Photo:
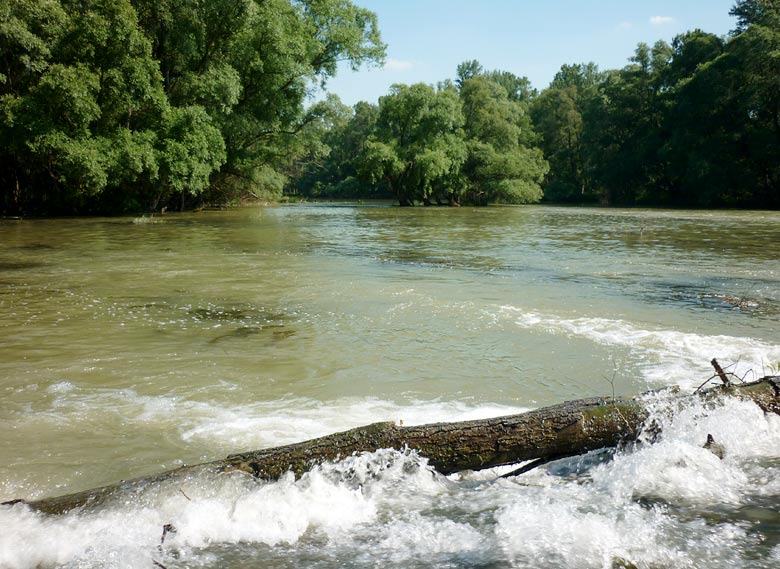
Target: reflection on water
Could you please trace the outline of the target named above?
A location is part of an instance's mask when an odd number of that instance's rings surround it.
[[[313,205],[165,216],[143,224],[127,218],[0,221],[0,430],[0,500],[63,493],[254,448],[282,444],[380,420],[404,420],[405,424],[500,415],[576,397],[610,393],[633,394],[664,385],[694,388],[711,374],[708,362],[715,356],[741,376],[761,375],[780,360],[780,214],[761,212],[689,212],[528,207],[417,209]],[[117,555],[130,561],[112,566],[148,566],[163,524],[177,520],[166,567],[235,565],[294,566],[608,567],[623,562],[645,567],[775,566],[780,557],[777,511],[778,422],[734,404],[712,420],[692,411],[662,444],[587,465],[558,464],[518,479],[495,482],[495,472],[444,478],[433,475],[416,456],[369,455],[352,471],[370,473],[377,462],[403,466],[357,485],[340,477],[345,465],[326,466],[305,479],[255,487],[244,481],[193,481],[197,503],[184,503],[178,489],[164,501],[105,510],[87,519],[49,522],[19,511],[0,511],[0,527],[21,528],[0,539],[0,565],[111,566]],[[733,453],[721,465],[698,451],[710,431]],[[38,539],[51,539],[47,554]]]

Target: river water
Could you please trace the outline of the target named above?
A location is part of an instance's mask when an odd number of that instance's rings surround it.
[[[490,417],[591,395],[632,395],[668,385],[691,391],[710,378],[712,357],[746,380],[767,375],[780,360],[780,213],[705,212],[527,207],[416,209],[343,204],[257,208],[158,217],[0,221],[0,500],[58,495],[243,451],[298,441],[385,419],[411,424]],[[510,467],[442,477],[412,452],[381,451],[318,467],[302,478],[263,484],[243,475],[188,480],[184,487],[151,489],[144,497],[47,520],[20,505],[0,507],[0,567],[323,567],[777,567],[780,560],[780,417],[766,417],[751,404],[731,401],[712,409],[689,407],[658,415],[665,428],[660,442],[631,451],[560,461],[518,477],[498,478]],[[709,432],[727,448],[723,462],[701,447]],[[176,527],[159,546],[164,523]]]

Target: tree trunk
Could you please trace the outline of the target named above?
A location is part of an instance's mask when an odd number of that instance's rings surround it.
[[[391,422],[377,423],[295,444],[232,455],[224,459],[198,465],[186,466],[164,473],[59,497],[30,501],[16,500],[5,504],[24,502],[35,510],[50,514],[60,514],[76,508],[96,505],[115,495],[127,496],[139,493],[150,485],[182,481],[187,477],[199,474],[242,471],[263,479],[274,480],[291,471],[298,477],[318,463],[340,459],[357,452],[369,452],[384,448],[415,449],[440,473],[447,474],[464,470],[476,470],[531,460],[548,461],[636,440],[649,414],[640,398],[591,398],[571,401],[521,414],[481,420],[402,427]],[[722,386],[700,393],[707,397],[729,395],[751,400],[766,412],[780,413],[780,377],[767,377],[749,384]]]

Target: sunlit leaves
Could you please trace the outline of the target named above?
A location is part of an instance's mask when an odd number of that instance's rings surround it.
[[[479,205],[496,202],[527,203],[539,201],[543,195],[540,186],[548,167],[541,151],[535,147],[536,136],[525,103],[527,80],[502,72],[484,73],[478,62],[472,61],[458,66],[458,88],[452,82],[443,82],[436,88],[427,84],[393,85],[387,95],[380,98],[378,109],[365,103],[356,104],[353,115],[344,125],[336,126],[323,136],[329,153],[322,166],[309,167],[303,176],[306,188],[321,195],[330,192],[355,192],[357,180],[363,183],[362,196],[371,195],[376,187],[382,187],[403,206],[443,204],[454,206],[469,203]]]
[[[230,114],[238,103],[242,92],[242,83],[238,72],[230,65],[226,63],[212,65],[201,73],[185,73],[180,80],[180,88],[188,93],[188,101],[197,104],[210,111],[211,114]]]
[[[0,92],[14,91],[19,92],[36,74],[44,71],[49,64],[51,56],[51,46],[57,43],[67,20],[67,15],[58,2],[46,0],[6,0],[0,4],[0,58],[3,62],[2,77],[0,84]]]
[[[375,139],[366,146],[363,168],[371,182],[376,183],[380,180],[385,180],[401,205],[412,205],[416,200],[426,203],[455,199],[450,195],[460,189],[452,183],[457,176],[466,153],[462,152],[462,137],[459,133],[463,123],[463,117],[457,93],[449,89],[437,90],[426,84],[394,85],[389,95],[381,97]]]
[[[89,126],[101,116],[101,109],[97,101],[100,88],[100,77],[86,65],[67,66],[60,64],[54,64],[42,75],[39,82],[31,91],[27,100],[29,107],[29,122],[37,122],[38,127],[47,130],[53,128],[60,127],[73,134],[88,134]]]
[[[210,174],[224,162],[225,156],[224,142],[218,129],[213,125],[210,117],[202,107],[193,106],[172,109],[166,119],[166,134],[162,147],[161,163],[164,181],[177,191],[187,191],[196,194],[208,187]]]
[[[280,193],[294,160],[305,148],[300,135],[312,119],[304,111],[304,99],[313,86],[334,74],[338,61],[345,59],[356,65],[382,59],[384,52],[374,14],[345,0],[67,0],[6,0],[0,4],[0,182],[3,210],[75,211],[159,207],[176,197],[178,205],[212,187],[221,200],[240,194]]]
[[[477,76],[463,81],[461,91],[465,120],[464,130],[467,138],[468,156],[463,169],[467,184],[466,194],[470,202],[481,204],[492,202],[517,203],[532,203],[540,200],[542,196],[541,183],[548,169],[548,164],[541,151],[533,145],[536,139],[527,110],[527,105],[517,98],[511,98],[505,87],[486,76]]]

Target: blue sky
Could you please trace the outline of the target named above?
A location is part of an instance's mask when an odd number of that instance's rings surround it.
[[[475,58],[487,69],[499,69],[530,78],[533,86],[540,90],[547,86],[562,64],[596,62],[602,70],[623,67],[639,42],[653,43],[661,38],[670,42],[675,35],[694,28],[725,36],[736,22],[728,13],[735,0],[351,0],[377,13],[384,42],[388,44],[385,68],[364,68],[355,73],[342,66],[337,76],[328,82],[327,90],[339,95],[344,103],[352,105],[361,100],[373,102],[386,93],[393,83],[434,83],[454,76],[457,64]]]

